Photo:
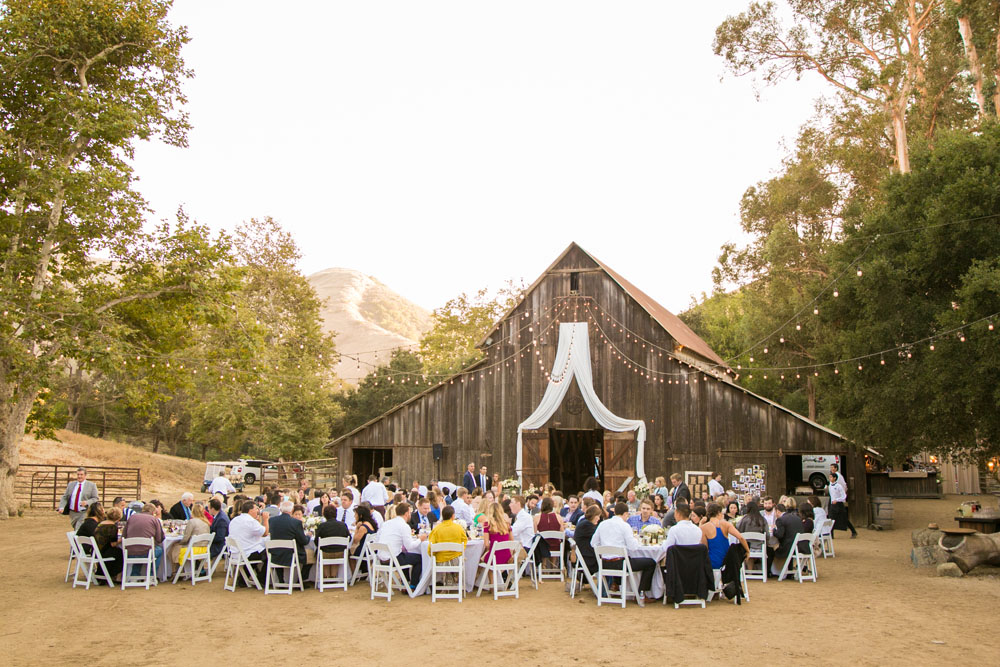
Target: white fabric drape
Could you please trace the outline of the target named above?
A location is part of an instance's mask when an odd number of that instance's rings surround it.
[[[644,421],[621,418],[612,413],[601,401],[594,390],[590,352],[588,326],[586,322],[560,323],[558,348],[548,384],[541,400],[534,412],[517,427],[516,470],[520,482],[522,474],[522,435],[524,430],[542,427],[552,416],[561,404],[570,386],[571,381],[575,376],[586,406],[601,427],[614,432],[636,431],[637,444],[636,463],[636,479],[645,482],[644,463],[644,446],[646,431]]]

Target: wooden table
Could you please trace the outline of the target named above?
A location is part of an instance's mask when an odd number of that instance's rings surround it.
[[[973,516],[966,517],[960,516],[955,518],[961,528],[970,529],[980,533],[984,533],[988,534],[1000,532],[1000,515],[984,516]]]

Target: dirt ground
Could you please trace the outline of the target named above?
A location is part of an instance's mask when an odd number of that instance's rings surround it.
[[[661,665],[680,659],[684,665],[709,660],[734,664],[918,665],[958,661],[968,664],[1000,664],[1000,637],[995,630],[1000,608],[1000,568],[978,568],[963,579],[937,578],[932,569],[914,569],[909,560],[911,530],[935,521],[948,526],[961,497],[896,502],[896,530],[877,532],[862,529],[856,541],[838,533],[836,559],[820,560],[818,583],[750,582],[751,600],[740,606],[715,601],[706,610],[657,605],[598,608],[592,596],[571,600],[559,582],[547,582],[537,591],[522,585],[520,600],[483,598],[431,603],[430,597],[371,601],[365,584],[344,592],[307,591],[289,596],[266,596],[254,590],[222,591],[222,578],[199,586],[162,584],[154,590],[73,589],[62,580],[66,565],[65,531],[69,521],[53,513],[0,522],[0,632],[3,664],[24,665],[78,663],[98,665],[241,664],[276,658],[284,664],[400,664],[467,665],[472,654],[508,665]]]

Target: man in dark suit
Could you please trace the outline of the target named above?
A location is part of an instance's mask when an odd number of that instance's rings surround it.
[[[409,523],[412,531],[419,532],[421,526],[426,526],[426,533],[430,532],[435,522],[435,517],[430,511],[430,504],[428,498],[420,498],[416,504],[416,512],[412,513]]]
[[[777,516],[775,523],[774,536],[779,541],[779,545],[775,551],[771,564],[772,574],[778,576],[799,534],[805,532],[802,521],[798,514],[793,512],[786,513],[784,505],[779,503],[775,508]]]
[[[209,507],[213,517],[210,529],[213,534],[213,541],[210,547],[210,555],[214,559],[220,554],[225,545],[226,538],[228,537],[230,520],[227,513],[224,510],[221,501],[217,498],[212,498],[209,502]]]
[[[480,467],[480,473],[476,480],[477,486],[482,489],[484,493],[491,488],[491,482],[490,478],[487,473],[487,468],[485,465]]]
[[[170,519],[178,520],[189,520],[191,516],[191,507],[194,501],[193,493],[187,492],[182,495],[180,500],[176,504],[172,506],[169,512]]]
[[[466,488],[469,491],[476,489],[475,463],[469,463],[467,467],[467,471],[464,476],[462,486]]]
[[[272,540],[290,540],[295,542],[303,582],[309,576],[311,565],[306,562],[305,546],[309,543],[309,537],[305,534],[302,522],[291,515],[294,505],[291,501],[284,501],[279,505],[280,515],[269,520],[270,536]],[[278,565],[291,566],[292,562],[292,555],[288,550],[280,549],[270,553],[273,562]]]
[[[670,477],[673,488],[671,495],[672,504],[676,504],[678,500],[683,499],[689,504],[691,503],[691,494],[688,487],[679,473],[673,473]]]

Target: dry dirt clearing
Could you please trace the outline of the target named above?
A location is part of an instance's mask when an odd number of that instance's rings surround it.
[[[539,591],[523,586],[520,599],[445,601],[432,604],[430,598],[369,601],[367,586],[360,585],[345,593],[307,591],[290,596],[266,596],[254,590],[223,591],[221,578],[199,586],[162,584],[154,590],[71,589],[65,581],[67,519],[51,513],[0,522],[0,633],[4,664],[25,665],[99,664],[103,665],[248,664],[278,660],[282,664],[327,664],[468,665],[471,654],[506,665],[580,665],[747,664],[766,665],[821,664],[857,665],[1000,664],[1000,636],[995,631],[1000,612],[1000,568],[979,568],[964,579],[937,578],[931,570],[911,567],[909,531],[933,521],[949,526],[958,497],[943,500],[896,501],[897,530],[877,532],[862,529],[858,540],[837,537],[837,558],[820,562],[818,583],[750,582],[752,599],[740,606],[715,601],[706,610],[657,605],[598,608],[592,596],[572,601],[559,582],[544,583]]]

